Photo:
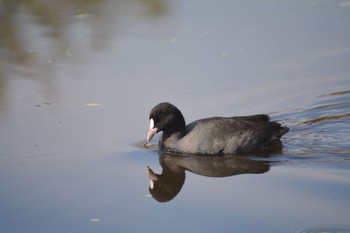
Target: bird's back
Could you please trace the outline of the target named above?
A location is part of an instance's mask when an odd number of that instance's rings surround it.
[[[186,134],[178,138],[169,138],[168,141],[165,141],[163,146],[165,149],[169,148],[173,151],[192,154],[233,154],[245,152],[269,146],[273,140],[277,140],[284,134],[288,132],[288,128],[282,127],[279,123],[270,121],[269,115],[254,115],[252,116],[226,117],[214,117],[202,119],[193,122],[186,126]]]

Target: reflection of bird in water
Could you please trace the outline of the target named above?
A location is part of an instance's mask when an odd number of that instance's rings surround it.
[[[225,177],[248,173],[255,174],[268,172],[270,167],[267,161],[259,161],[241,157],[233,156],[199,156],[193,155],[179,156],[162,153],[159,156],[160,164],[163,170],[161,174],[157,174],[148,166],[147,170],[150,182],[149,191],[153,198],[160,202],[167,202],[174,198],[180,191],[185,181],[185,172],[186,170],[199,175],[210,177]]]
[[[158,180],[157,176],[149,166],[147,166],[147,171],[150,181],[150,186],[149,184],[150,189],[153,189],[154,187],[154,182]]]
[[[213,117],[195,121],[186,126],[184,117],[178,108],[169,103],[160,103],[151,110],[150,115],[150,128],[146,138],[149,142],[157,132],[163,131],[162,137],[160,138],[159,145],[162,150],[173,153],[194,154],[232,154],[245,153],[262,149],[266,149],[275,144],[281,144],[280,138],[290,130],[286,127],[282,127],[279,123],[271,121],[268,115],[260,115],[233,117]]]

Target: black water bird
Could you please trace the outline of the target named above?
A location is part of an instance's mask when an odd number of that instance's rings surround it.
[[[289,128],[281,126],[281,124],[270,120],[269,116],[264,114],[248,116],[224,117],[213,117],[197,120],[187,125],[183,116],[180,110],[170,103],[165,102],[157,105],[152,109],[149,116],[150,122],[150,128],[146,138],[148,143],[155,134],[162,131],[163,133],[159,140],[159,148],[167,152],[182,154],[201,154],[205,155],[220,154],[235,154],[251,152],[257,150],[269,149],[275,145],[281,145],[280,137],[289,131]]]

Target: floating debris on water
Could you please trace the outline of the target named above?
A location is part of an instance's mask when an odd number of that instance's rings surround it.
[[[73,17],[80,19],[82,19],[94,16],[93,14],[87,13],[81,13],[77,14]]]
[[[91,222],[95,223],[100,222],[100,219],[98,218],[91,218],[90,221]]]
[[[99,103],[92,102],[90,103],[86,103],[85,106],[90,107],[94,107],[102,105]]]
[[[39,107],[43,107],[51,105],[51,103],[49,102],[45,102],[41,104],[37,104],[34,106]]]

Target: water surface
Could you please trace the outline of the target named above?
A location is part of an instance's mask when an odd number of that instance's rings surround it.
[[[350,115],[350,28],[350,4],[346,1],[258,2],[250,1],[96,1],[46,1],[0,1],[0,228],[2,232],[251,232],[350,232]],[[283,141],[284,147],[281,153],[260,154],[252,153],[244,156],[206,157],[164,155],[158,151],[155,138],[149,148],[139,147],[144,143],[149,124],[148,115],[151,108],[161,101],[170,101],[182,111],[188,123],[196,119],[217,115],[226,116],[265,113],[290,128]],[[149,189],[147,165],[157,174],[162,175],[160,190],[167,190],[160,195]]]

